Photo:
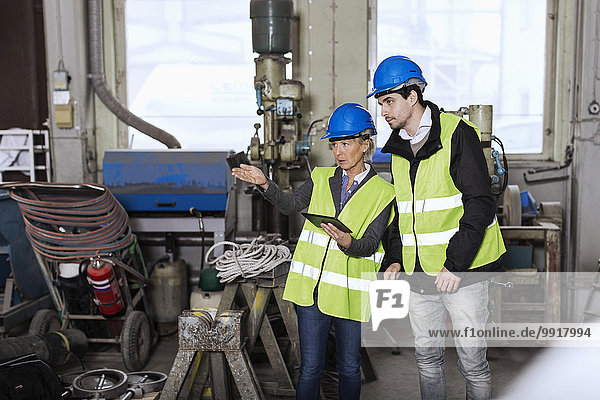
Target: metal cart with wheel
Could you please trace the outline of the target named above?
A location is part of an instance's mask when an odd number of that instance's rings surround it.
[[[121,311],[112,316],[103,315],[100,310],[102,306],[98,302],[93,290],[88,290],[89,296],[89,311],[85,313],[70,310],[66,292],[61,288],[60,275],[54,262],[40,256],[40,263],[45,274],[51,283],[51,292],[58,313],[53,310],[40,310],[34,316],[30,325],[29,334],[39,334],[61,329],[72,328],[82,329],[86,333],[88,343],[102,343],[119,345],[125,367],[131,371],[137,371],[143,368],[149,359],[152,346],[156,343],[158,337],[153,323],[144,289],[145,280],[129,277],[127,273],[118,267],[114,268],[116,281],[122,295],[123,307]],[[80,265],[84,266],[97,262],[113,263],[117,266],[123,263],[108,257],[98,258],[92,257],[81,261]],[[85,285],[84,277],[79,280]],[[51,278],[57,275],[57,279]]]
[[[142,369],[149,359],[151,347],[158,340],[145,291],[145,287],[149,276],[138,244],[128,225],[127,214],[105,186],[92,184],[60,184],[35,182],[6,185],[10,196],[17,201],[24,219],[28,236],[58,314],[52,310],[40,310],[33,317],[29,333],[38,334],[58,329],[75,328],[85,331],[89,343],[119,345],[126,369],[133,371]]]

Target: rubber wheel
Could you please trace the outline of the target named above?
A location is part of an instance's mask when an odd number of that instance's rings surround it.
[[[51,332],[58,331],[61,329],[62,323],[56,311],[47,309],[43,309],[45,310],[40,310],[35,313],[31,321],[28,333],[28,335],[32,335],[45,334]]]
[[[519,186],[517,185],[508,185],[504,193],[503,200],[503,214],[505,221],[506,225],[511,226],[522,226],[522,209]]]
[[[144,312],[138,311],[133,311],[126,317],[121,334],[121,350],[125,366],[130,371],[139,371],[145,366],[149,358],[152,341],[151,337],[150,324],[148,318]]]

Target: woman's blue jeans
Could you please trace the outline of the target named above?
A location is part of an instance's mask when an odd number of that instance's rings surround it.
[[[306,307],[296,306],[298,321],[301,356],[300,374],[296,392],[296,398],[301,400],[318,399],[320,391],[320,383],[326,359],[327,340],[332,321],[335,327],[336,349],[336,364],[339,377],[339,399],[359,399],[361,386],[360,356],[361,340],[361,322],[325,315],[318,309],[316,295],[314,305]]]

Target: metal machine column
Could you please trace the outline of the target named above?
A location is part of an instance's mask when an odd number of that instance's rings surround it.
[[[293,15],[293,2],[289,0],[250,0],[250,16],[252,20],[253,50],[260,55],[255,59],[256,71],[254,82],[257,104],[257,113],[263,116],[263,144],[257,134],[252,139],[250,145],[250,157],[252,161],[260,161],[263,172],[284,190],[290,190],[290,171],[302,167],[301,157],[307,154],[308,146],[304,145],[301,133],[301,102],[303,97],[304,85],[299,81],[286,79],[286,66],[292,60],[283,56],[291,50],[291,23]],[[268,232],[281,233],[286,239],[288,236],[288,217],[282,215],[269,204],[262,216],[264,222],[258,225],[265,227]],[[270,223],[265,226],[264,221]]]

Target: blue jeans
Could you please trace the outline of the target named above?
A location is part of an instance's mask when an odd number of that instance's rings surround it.
[[[320,384],[326,359],[327,338],[333,321],[335,327],[336,349],[336,366],[339,377],[339,399],[359,399],[361,387],[361,373],[360,369],[361,361],[360,353],[361,343],[361,322],[325,315],[318,309],[316,295],[314,305],[306,307],[302,306],[296,306],[298,322],[301,355],[300,374],[296,392],[296,399],[306,400],[310,399],[319,400]]]
[[[483,281],[461,288],[454,294],[443,293],[428,295],[411,292],[409,311],[412,329],[415,337],[415,354],[419,372],[419,380],[422,399],[446,399],[446,390],[444,370],[445,337],[431,337],[429,330],[445,330],[447,315],[451,315],[452,329],[465,333],[465,329],[474,328],[475,330],[484,328],[489,314],[487,307],[488,301],[488,281]],[[458,338],[454,338],[459,359],[458,364],[459,370],[466,379],[466,398],[472,400],[491,399],[492,389],[491,372],[486,358],[487,346],[484,338]]]

